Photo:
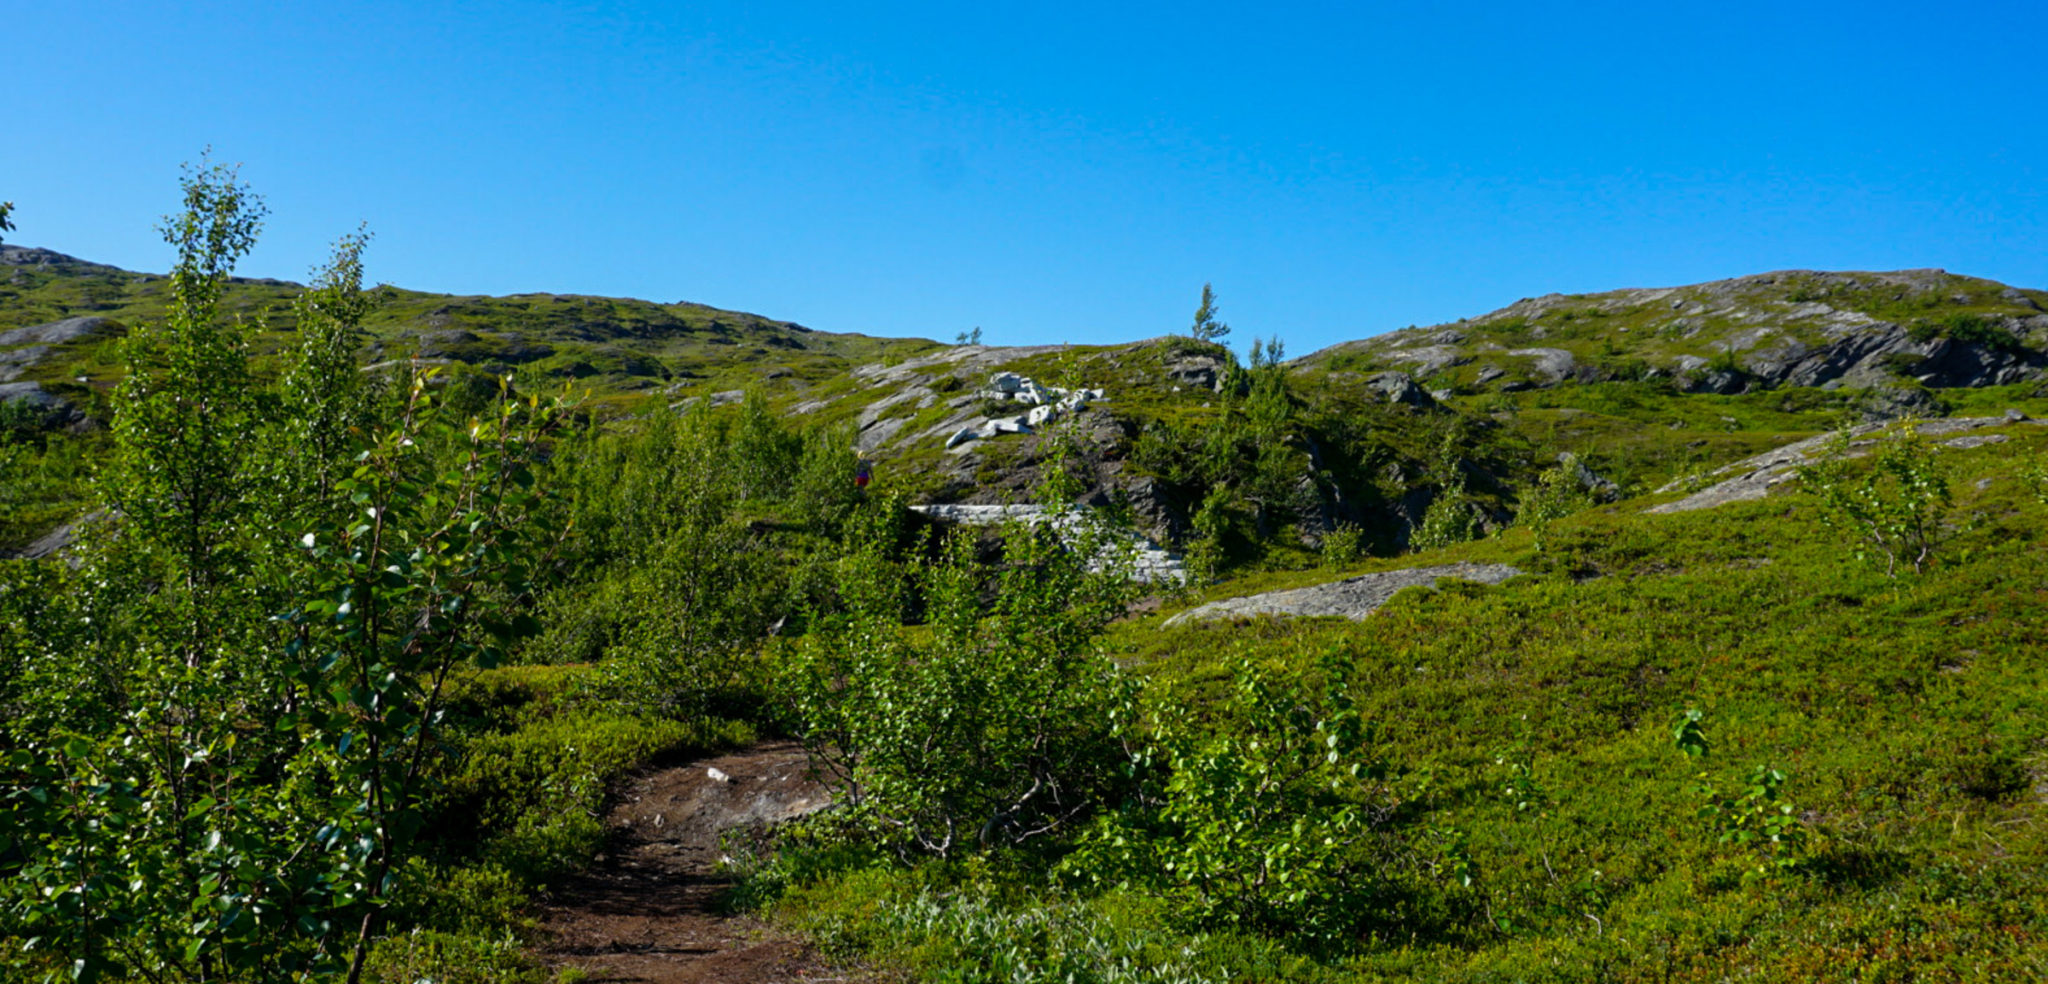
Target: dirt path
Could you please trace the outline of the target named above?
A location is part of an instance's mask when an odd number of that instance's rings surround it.
[[[805,778],[805,756],[795,743],[771,743],[650,774],[633,781],[607,819],[612,840],[593,866],[557,891],[543,913],[542,926],[549,941],[540,954],[551,967],[579,967],[595,982],[734,982],[738,984],[846,980],[808,946],[752,918],[721,915],[717,897],[732,883],[716,873],[720,834],[729,828],[774,822],[814,810],[827,802],[826,789]]]

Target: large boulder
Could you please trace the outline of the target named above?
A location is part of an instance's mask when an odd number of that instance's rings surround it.
[[[1166,365],[1166,375],[1172,382],[1186,387],[1217,390],[1220,386],[1224,363],[1217,358],[1210,356],[1184,356]]]
[[[1406,373],[1396,371],[1380,372],[1369,378],[1366,385],[1389,402],[1427,409],[1436,405],[1434,398]]]

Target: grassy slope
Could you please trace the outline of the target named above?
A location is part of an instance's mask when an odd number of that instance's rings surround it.
[[[1121,625],[1108,642],[1163,699],[1199,699],[1221,683],[1225,655],[1246,647],[1281,665],[1305,669],[1322,646],[1348,647],[1355,691],[1382,728],[1383,747],[1435,818],[1466,830],[1481,876],[1473,888],[1443,887],[1446,902],[1486,917],[1454,938],[1387,940],[1345,965],[1307,966],[1261,942],[1175,935],[1136,899],[1059,901],[1164,954],[1190,942],[1214,968],[1255,976],[1480,980],[1672,980],[1944,977],[2022,978],[2042,967],[2048,938],[2042,828],[2048,730],[2042,726],[2048,508],[2021,493],[2015,467],[2048,456],[2048,432],[2016,425],[2012,445],[1955,455],[1961,528],[1931,573],[1892,583],[1855,562],[1794,495],[1670,518],[1639,516],[1640,499],[1566,521],[1550,554],[1536,555],[1522,532],[1429,555],[1373,560],[1364,570],[1459,559],[1509,560],[1538,573],[1499,587],[1407,594],[1368,623],[1310,622],[1160,630],[1157,617]],[[851,365],[914,355],[930,344],[792,333],[774,323],[682,305],[560,297],[458,298],[393,291],[372,326],[390,346],[408,331],[470,329],[498,356],[511,329],[556,347],[539,370],[635,352],[658,358],[685,395],[739,387],[776,367],[790,372],[768,384],[778,404],[841,395],[817,419],[846,422],[878,394],[845,373]],[[1569,449],[1636,489],[1824,429],[1844,408],[1833,395],[1796,390],[1731,397],[1681,396],[1631,383],[1455,399],[1492,428],[1485,438],[1501,455],[1526,462]],[[1761,761],[1790,770],[1789,795],[1822,834],[1803,873],[1745,881],[1743,851],[1719,844],[1696,816],[1698,772],[1724,787]],[[1011,366],[1043,380],[1105,386],[1127,420],[1204,420],[1211,397],[1162,383],[1163,350],[1117,347],[1019,359]],[[88,311],[131,320],[161,314],[161,280],[0,286],[0,325],[27,324]],[[928,884],[957,885],[959,873],[863,874],[798,895],[810,924],[885,949],[899,944],[873,900]],[[1716,748],[1702,764],[1671,750],[1669,718],[1686,705],[1703,709]],[[1397,410],[1375,420],[1401,455],[1427,457],[1433,421]],[[581,378],[622,411],[656,398],[622,369]],[[1945,394],[1961,413],[2048,405],[2010,388]],[[244,315],[287,310],[288,285],[247,284],[234,296]],[[1327,572],[1270,572],[1215,588],[1213,597],[1327,579]],[[1542,794],[1503,799],[1507,762],[1526,765]],[[91,352],[62,369],[105,381],[115,361]],[[554,845],[507,843],[507,860],[553,862]],[[1004,904],[1036,913],[1055,911],[1052,897],[1027,893]],[[907,473],[938,456],[922,446],[899,462]],[[952,943],[932,959],[972,958]],[[289,335],[269,330],[257,342],[273,348]],[[788,337],[812,343],[798,350],[768,340]]]
[[[2048,509],[2016,477],[2024,463],[2048,461],[2048,427],[2004,427],[2012,442],[1985,451],[1943,452],[1954,471],[1956,529],[1929,573],[1891,581],[1855,559],[1797,492],[1694,514],[1643,516],[1641,499],[1567,519],[1548,554],[1538,555],[1522,531],[1406,561],[1508,560],[1536,572],[1503,585],[1405,593],[1366,623],[1323,620],[1160,629],[1167,612],[1117,628],[1108,647],[1144,674],[1155,700],[1202,701],[1226,682],[1228,656],[1242,650],[1304,674],[1327,646],[1348,651],[1351,687],[1429,824],[1461,829],[1481,875],[1470,889],[1445,881],[1436,908],[1468,914],[1457,931],[1380,940],[1346,962],[1303,964],[1267,942],[1214,934],[1161,934],[1158,910],[1135,898],[1065,899],[1014,883],[994,919],[1116,937],[1128,952],[1240,979],[1500,981],[2013,980],[2037,977],[2048,955],[2048,666],[2041,641],[2048,636]],[[981,960],[1021,938],[976,927],[993,876],[929,871],[820,881],[793,897],[791,919],[927,972]],[[1742,776],[1761,763],[1790,772],[1787,795],[1816,836],[1799,870],[1758,878],[1748,849],[1719,842],[1700,810],[1702,781],[1739,793]],[[1686,707],[1703,709],[1713,750],[1700,761],[1674,750],[1671,722]],[[967,913],[909,918],[934,890]],[[1081,946],[1056,929],[1029,946]],[[1210,597],[1242,593],[1242,583],[1216,587]]]
[[[605,405],[632,412],[671,394],[736,387],[775,371],[814,379],[834,375],[864,362],[902,358],[934,347],[932,342],[812,331],[787,322],[685,302],[666,304],[633,299],[531,293],[501,297],[443,295],[383,286],[371,291],[378,302],[367,320],[367,359],[407,358],[425,347],[425,353],[479,366],[514,365],[521,380],[570,381]],[[0,268],[0,330],[84,315],[106,317],[130,325],[162,321],[169,303],[168,279],[89,263]],[[224,310],[253,328],[250,341],[260,367],[290,342],[294,322],[290,304],[300,285],[274,280],[237,280],[227,293]],[[32,371],[26,378],[61,382],[84,376],[102,390],[119,372],[118,342],[82,346]],[[474,340],[445,333],[468,332]]]

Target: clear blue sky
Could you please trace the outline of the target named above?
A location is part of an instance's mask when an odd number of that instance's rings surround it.
[[[210,144],[268,198],[274,215],[244,274],[302,279],[338,234],[370,223],[369,276],[410,288],[465,293],[552,291],[695,300],[837,330],[944,338],[979,324],[993,343],[1113,341],[1185,329],[1203,281],[1214,281],[1236,339],[1278,333],[1294,353],[1395,328],[1481,313],[1526,295],[1693,282],[1787,267],[1871,269],[1930,266],[2048,288],[2048,58],[2048,2],[1337,4],[436,3],[66,3],[0,4],[0,196],[18,203],[16,242],[150,271],[169,265],[153,222],[175,205],[178,165]]]

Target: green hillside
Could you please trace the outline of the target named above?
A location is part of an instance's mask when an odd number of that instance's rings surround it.
[[[815,379],[883,358],[899,359],[933,347],[931,342],[812,331],[796,324],[684,302],[666,304],[632,299],[549,294],[496,297],[433,294],[385,285],[368,291],[373,304],[364,322],[366,363],[395,359],[443,360],[482,373],[514,372],[524,385],[544,389],[570,384],[621,410],[637,410],[682,388],[713,383],[740,383],[775,372]],[[125,271],[46,250],[0,245],[0,331],[86,316],[107,318],[123,326],[163,320],[170,302],[170,282],[166,276]],[[304,288],[288,281],[236,279],[226,289],[224,313],[248,326],[251,352],[262,366],[291,344],[296,326],[291,301]],[[113,345],[103,342],[40,361],[21,378],[63,383],[83,380],[101,390],[119,371]]]
[[[0,564],[0,980],[128,982],[262,980],[571,984],[636,960],[651,980],[828,978],[965,982],[2026,980],[2048,964],[2048,376],[2046,294],[1937,272],[1772,274],[1682,288],[1535,299],[1465,322],[1356,341],[1294,360],[1263,340],[1246,357],[1184,336],[1111,346],[984,347],[834,334],[702,306],[569,296],[455,297],[360,285],[343,255],[312,284],[143,275],[9,245],[0,251],[0,537]],[[764,750],[815,767],[819,800],[770,811],[776,788],[710,765]],[[713,960],[736,939],[771,939],[776,960],[739,969]],[[188,194],[234,202],[230,171],[188,176]],[[985,527],[932,505],[1024,506]],[[181,255],[188,272],[236,257]]]
[[[1333,369],[1410,371],[1431,387],[1462,392],[1497,392],[1569,382],[1666,378],[1687,390],[1731,391],[1754,385],[1880,385],[1894,378],[1954,387],[2012,382],[2039,369],[2048,334],[2047,294],[1933,269],[1876,273],[1786,271],[1680,287],[1527,298],[1495,312],[1445,325],[1412,328],[1330,347],[1303,360],[1306,365]]]

